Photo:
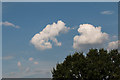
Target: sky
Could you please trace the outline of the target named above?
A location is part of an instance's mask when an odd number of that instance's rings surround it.
[[[64,60],[66,56],[72,54],[76,51],[87,52],[89,48],[104,48],[108,50],[113,49],[117,47],[118,25],[118,6],[116,2],[108,3],[109,2],[103,3],[95,3],[97,2],[91,3],[85,3],[81,2],[75,3],[47,3],[37,2],[39,3],[33,2],[23,2],[15,3],[17,2],[12,3],[4,2],[2,5],[2,38],[2,47],[3,55],[2,53],[3,67],[3,77],[6,78],[51,78],[52,76],[51,71],[56,64],[60,63]]]
[[[107,1],[103,0],[2,0],[2,2],[119,2],[119,0],[105,0]]]
[[[0,58],[3,58],[2,57],[2,25],[0,25]],[[0,15],[0,22],[2,22],[2,3],[0,1],[0,12],[1,10]],[[0,78],[2,78],[2,60],[0,59]]]

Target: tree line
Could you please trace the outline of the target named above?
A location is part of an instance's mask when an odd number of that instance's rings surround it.
[[[109,51],[108,51],[104,49],[90,49],[88,53],[87,52],[85,56],[83,53],[84,52],[76,52],[72,55],[68,55],[63,62],[64,63],[58,63],[54,69],[53,67],[52,74],[52,78],[53,76],[52,80],[67,80],[65,79],[72,80],[76,80],[74,79],[79,80],[120,80],[120,52],[119,54],[117,49],[116,49]]]

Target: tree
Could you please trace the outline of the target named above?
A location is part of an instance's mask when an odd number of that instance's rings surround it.
[[[111,50],[109,53],[107,50],[101,49],[97,50],[99,49],[90,49],[88,53],[85,55],[82,54],[84,53],[76,52],[72,55],[68,55],[63,62],[64,63],[57,64],[55,69],[54,67],[52,71],[53,76],[52,80],[62,80],[66,79],[73,80],[75,79],[80,80],[120,80],[120,53],[119,55],[118,50]]]

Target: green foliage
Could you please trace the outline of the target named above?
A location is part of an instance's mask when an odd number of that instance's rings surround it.
[[[106,50],[102,49],[96,50],[98,49],[90,49],[88,53],[87,52],[86,56],[81,53],[75,52],[74,55],[68,55],[65,59],[63,63],[59,64],[56,65],[56,68],[53,68],[52,72],[53,76],[53,80],[62,80],[66,79],[73,80],[75,79],[80,80],[120,80],[120,53],[119,55],[118,50],[112,50],[109,52]]]

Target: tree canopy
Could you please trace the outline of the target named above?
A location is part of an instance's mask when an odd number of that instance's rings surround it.
[[[63,62],[64,63],[58,63],[56,66],[56,68],[53,68],[52,73],[52,78],[53,76],[52,80],[58,80],[63,79],[61,80],[67,79],[72,80],[76,79],[81,80],[120,80],[120,53],[119,55],[117,48],[116,50],[112,50],[108,52],[107,50],[101,49],[97,50],[99,49],[90,49],[88,53],[85,56],[84,54],[80,52],[76,52],[72,55],[68,55]]]

